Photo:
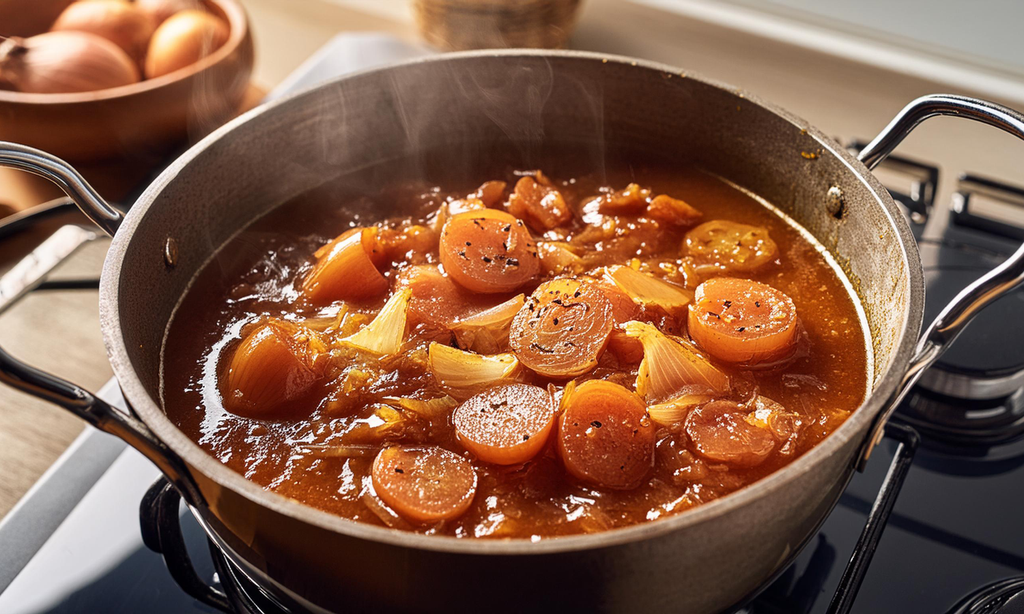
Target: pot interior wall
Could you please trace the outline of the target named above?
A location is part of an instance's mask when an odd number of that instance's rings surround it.
[[[908,318],[909,268],[894,224],[871,187],[797,120],[786,118],[733,91],[678,74],[624,62],[569,55],[476,55],[428,61],[369,73],[335,82],[285,101],[188,152],[138,202],[144,213],[124,251],[119,280],[119,318],[125,345],[134,370],[158,404],[160,345],[173,308],[196,272],[238,229],[289,199],[319,187],[326,194],[380,189],[374,183],[390,176],[408,178],[440,168],[472,182],[499,157],[518,168],[530,168],[547,159],[555,146],[573,156],[573,165],[598,169],[624,157],[670,163],[695,163],[758,194],[790,215],[819,239],[844,267],[866,310],[875,351],[874,380],[888,367]],[[165,263],[165,243],[174,239],[179,257],[172,268]],[[385,171],[357,173],[371,166]],[[380,165],[398,158],[403,164]]]

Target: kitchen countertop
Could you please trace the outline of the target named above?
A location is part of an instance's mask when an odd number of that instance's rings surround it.
[[[655,59],[735,84],[781,105],[847,142],[851,138],[870,139],[905,103],[918,96],[937,91],[971,94],[956,87],[865,66],[850,60],[814,53],[784,42],[734,32],[728,28],[620,0],[589,0],[585,4],[571,47]],[[413,41],[417,34],[403,2],[395,0],[243,0],[250,15],[257,47],[256,83],[272,88],[331,37],[342,31],[380,31]],[[95,290],[35,292],[0,317],[0,345],[17,356],[95,391],[111,376],[99,332]],[[82,429],[81,421],[52,406],[0,385],[0,517],[6,513]],[[945,207],[960,170],[978,171],[996,179],[1013,180],[1022,145],[986,127],[946,119],[927,123],[906,140],[899,153],[942,163],[944,172],[935,206]],[[54,274],[69,277],[96,276],[108,241],[100,240],[85,247]],[[0,247],[0,272],[4,272],[47,234],[43,231],[5,241]]]

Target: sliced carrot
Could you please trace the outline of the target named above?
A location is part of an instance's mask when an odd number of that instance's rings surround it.
[[[520,220],[505,212],[491,209],[477,211],[470,211],[451,216],[444,225],[440,241],[440,259],[447,274],[468,290],[481,293],[511,292],[536,277],[541,269],[536,245]]]
[[[543,447],[554,423],[555,413],[551,396],[544,388],[525,384],[507,384],[496,386],[472,397],[456,408],[452,416],[452,421],[458,439],[467,450],[483,461],[503,465],[520,464],[534,457]]]
[[[363,300],[379,296],[387,290],[388,282],[375,265],[374,256],[383,264],[386,256],[373,252],[376,248],[376,228],[356,228],[345,232],[316,252],[317,263],[302,283],[301,290],[304,296],[315,304],[326,304],[339,300]]]
[[[563,413],[560,420],[558,438],[559,452],[567,470],[578,479],[602,487],[616,489],[628,489],[638,486],[654,464],[655,428],[647,415],[645,403],[633,392],[617,384],[603,380],[589,380],[565,394],[562,403]]]
[[[775,448],[776,439],[770,430],[753,425],[745,419],[749,412],[742,407],[730,401],[713,401],[691,411],[685,422],[685,430],[698,454],[709,460],[726,463],[742,467],[752,467],[764,462]]]
[[[541,375],[556,378],[568,378],[582,374],[594,368],[607,344],[613,325],[612,306],[604,294],[591,283],[581,280],[555,279],[544,283],[535,290],[512,321],[509,343],[520,362]]]
[[[611,303],[613,308],[612,315],[615,327],[609,337],[608,350],[614,354],[621,364],[639,364],[644,355],[643,347],[640,341],[625,334],[620,328],[625,323],[636,319],[640,316],[641,308],[633,299],[614,283],[604,279],[596,279],[593,283]]]
[[[441,272],[436,265],[416,265],[401,269],[396,276],[398,287],[408,287],[411,291],[408,316],[410,326],[426,324],[434,328],[448,330],[458,318],[468,317],[493,305],[494,301],[491,297],[478,295],[463,288]]]
[[[512,194],[509,199],[509,212],[513,215],[523,219],[535,230],[539,232],[552,229],[569,221],[572,217],[572,213],[560,192],[556,189],[537,180],[530,176],[525,176],[518,180]]]
[[[694,302],[690,307],[688,319],[689,334],[700,347],[717,359],[735,364],[754,365],[780,360],[792,352],[797,336],[797,315],[794,303],[786,294],[766,284],[737,278],[715,278],[702,283],[696,290]]]
[[[629,321],[637,319],[640,313],[640,307],[628,294],[612,281],[605,279],[595,279],[593,283],[611,303],[613,308],[613,316],[616,326],[623,324]]]
[[[270,320],[258,326],[249,333],[235,351],[228,366],[224,396],[225,409],[235,414],[255,418],[271,416],[284,405],[306,394],[322,377],[321,370],[315,366],[316,348],[319,344],[312,331],[282,320]]]
[[[391,446],[383,449],[374,460],[371,473],[374,490],[379,498],[402,517],[415,523],[428,523],[457,518],[467,510],[475,494],[477,483],[477,476],[471,464],[459,455],[436,446]]]
[[[748,272],[755,270],[775,260],[779,249],[765,228],[723,220],[714,220],[701,224],[687,233],[684,243],[689,254],[704,262],[716,264],[730,270]]]

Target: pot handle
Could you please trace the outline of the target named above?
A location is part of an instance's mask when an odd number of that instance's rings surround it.
[[[12,387],[62,407],[98,429],[120,438],[154,462],[190,505],[200,504],[202,498],[181,458],[156,437],[143,422],[128,414],[118,410],[81,387],[31,366],[17,359],[0,347],[0,381]],[[0,141],[0,165],[30,171],[50,179],[62,188],[92,221],[109,234],[114,234],[124,215],[106,203],[74,169],[58,158],[32,148]],[[63,226],[0,279],[0,313],[4,312],[26,294],[36,288],[57,265],[83,245],[97,237],[95,231],[74,225]]]
[[[878,416],[860,457],[859,466],[863,466],[873,449],[881,440],[886,423],[925,370],[935,363],[971,320],[986,306],[1021,285],[1024,280],[1024,244],[1004,262],[962,290],[940,313],[920,337],[908,369],[904,374],[897,390],[884,411]],[[993,126],[1024,140],[1024,115],[1010,108],[990,102],[956,95],[938,94],[921,97],[908,104],[857,156],[870,170],[883,161],[915,127],[928,118],[941,115],[959,116]]]
[[[48,179],[57,185],[69,196],[88,218],[109,235],[113,236],[125,216],[105,201],[72,166],[60,158],[34,148],[6,141],[0,141],[0,167],[9,167],[29,172]]]

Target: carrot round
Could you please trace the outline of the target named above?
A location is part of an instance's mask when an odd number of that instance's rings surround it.
[[[567,470],[578,479],[598,486],[615,489],[628,489],[638,486],[654,464],[655,428],[647,415],[645,403],[633,392],[617,384],[603,380],[590,380],[568,392],[563,399],[563,413],[560,421],[558,437],[559,452]]]
[[[612,304],[594,284],[578,280],[556,279],[544,283],[535,290],[512,321],[509,343],[520,362],[540,374],[554,378],[569,378],[585,373],[597,365],[598,358],[605,348],[614,324]]]
[[[685,422],[685,430],[698,454],[709,460],[726,463],[742,467],[753,467],[763,462],[775,448],[776,440],[772,433],[767,429],[750,424],[746,417],[749,411],[730,401],[713,401],[691,411]]]
[[[235,351],[228,366],[224,396],[225,409],[235,414],[255,418],[267,417],[280,409],[282,405],[295,400],[310,391],[321,378],[321,373],[315,368],[314,361],[315,354],[309,344],[311,332],[288,322],[271,320],[258,326],[249,333]]]
[[[382,263],[385,259],[383,254],[373,252],[377,249],[376,228],[356,228],[345,232],[315,253],[318,262],[302,282],[301,291],[312,303],[322,305],[338,300],[359,300],[373,298],[382,294],[388,289],[388,282],[375,266],[375,259]]]
[[[427,523],[456,518],[465,512],[473,500],[477,484],[477,476],[471,464],[459,455],[436,446],[393,446],[382,449],[374,460],[371,473],[374,490],[380,499],[405,519],[418,523]]]
[[[764,228],[723,220],[714,220],[699,225],[691,230],[685,237],[685,245],[689,254],[701,260],[714,263],[731,270],[743,272],[749,272],[761,267],[776,259],[779,248]]]
[[[690,336],[703,349],[717,359],[735,364],[752,365],[775,361],[786,357],[793,349],[797,336],[797,317],[795,305],[788,295],[766,284],[737,278],[714,278],[703,283],[696,289],[695,298],[689,309],[688,328]]]
[[[508,384],[494,387],[468,399],[453,412],[452,420],[458,439],[466,449],[485,462],[503,465],[523,463],[535,456],[543,447],[554,423],[555,413],[550,394],[542,388],[525,384]]]
[[[441,261],[447,274],[458,283],[469,290],[481,293],[496,293],[513,291],[537,276],[541,268],[536,245],[520,220],[505,212],[491,209],[483,209],[453,215],[445,222],[441,235],[439,248]]]

